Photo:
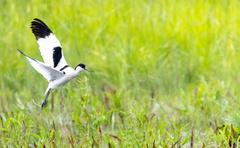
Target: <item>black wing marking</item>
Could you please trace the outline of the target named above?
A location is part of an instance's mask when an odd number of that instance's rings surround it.
[[[51,35],[49,34],[53,32],[49,29],[49,28],[44,22],[39,19],[35,18],[34,21],[31,22],[31,27],[32,31],[36,38],[37,41],[39,38],[46,38],[44,37]]]
[[[62,57],[62,48],[60,47],[54,47],[53,52],[53,56],[54,68],[57,66]]]
[[[70,66],[66,65],[59,70],[62,71],[68,67]]]

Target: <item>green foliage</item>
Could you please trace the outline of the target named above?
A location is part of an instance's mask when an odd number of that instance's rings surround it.
[[[0,75],[1,79],[0,88],[0,146],[5,147],[122,147],[220,147],[239,147],[240,111],[239,99],[240,93],[240,77],[239,28],[240,2],[236,0],[227,1],[223,0],[214,1],[196,0],[189,1],[165,0],[124,0],[118,1],[108,0],[90,1],[92,0],[66,1],[54,1],[48,0],[40,1],[27,1],[1,0],[0,5],[0,32],[1,36],[0,45]],[[36,41],[29,27],[33,18],[42,19],[52,30],[60,41],[64,51],[65,57],[71,67],[84,62],[93,73],[84,72],[76,79],[59,89],[52,92],[49,98],[49,102],[44,110],[39,107],[47,84],[43,77],[35,71],[24,57],[17,52],[17,48],[22,50],[31,57],[41,60]]]

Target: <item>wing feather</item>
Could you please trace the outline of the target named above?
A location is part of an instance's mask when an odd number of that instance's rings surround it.
[[[58,79],[64,76],[64,75],[66,75],[61,72],[55,69],[48,66],[43,63],[32,58],[28,56],[24,53],[18,49],[17,49],[20,53],[24,55],[28,59],[30,63],[36,71],[38,71],[43,77],[47,79],[48,83],[50,81],[55,81],[53,80]]]
[[[68,65],[64,57],[62,50],[61,45],[59,41],[47,25],[42,21],[38,19],[34,19],[34,21],[32,21],[31,26],[32,31],[36,39],[39,46],[40,51],[45,64],[49,66],[58,70],[67,65]]]

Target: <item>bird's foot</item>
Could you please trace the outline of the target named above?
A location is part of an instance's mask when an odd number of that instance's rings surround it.
[[[47,105],[48,101],[46,100],[45,99],[42,103],[41,107],[42,109]]]

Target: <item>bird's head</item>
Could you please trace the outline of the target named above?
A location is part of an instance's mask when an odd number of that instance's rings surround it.
[[[81,64],[83,63],[79,64],[78,64],[75,69],[75,71],[76,71],[80,72],[85,70],[89,72],[94,72],[89,70],[88,70],[85,65],[86,64]]]

